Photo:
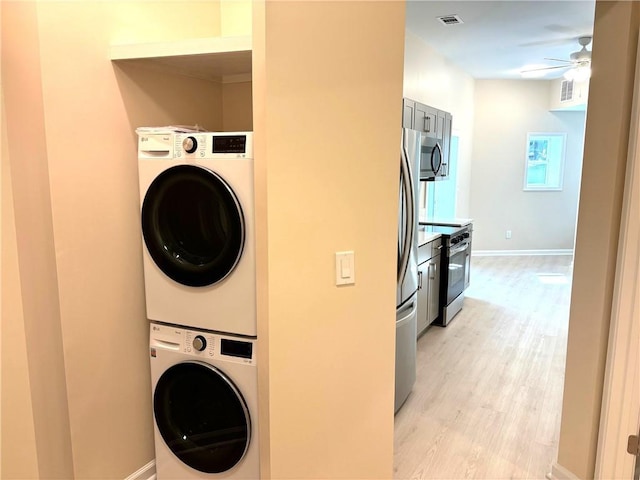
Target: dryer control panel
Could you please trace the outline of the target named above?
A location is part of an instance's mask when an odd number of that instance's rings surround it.
[[[248,159],[253,159],[253,132],[248,131],[228,132],[174,131],[169,127],[141,127],[136,130],[138,137],[138,155],[139,159]]]
[[[150,328],[150,348],[152,357],[158,356],[159,351],[178,352],[195,358],[214,359],[238,363],[256,365],[256,339],[227,335],[211,331],[187,329],[170,325],[151,323]]]

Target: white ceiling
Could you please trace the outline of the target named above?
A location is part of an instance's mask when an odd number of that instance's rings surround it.
[[[577,39],[581,36],[592,35],[595,4],[595,0],[533,1],[514,0],[506,1],[452,1],[408,0],[406,10],[406,28],[443,56],[475,78],[521,78],[520,71],[526,66],[555,66],[561,63],[549,61],[544,58],[568,59],[571,53],[581,49]],[[443,15],[458,15],[464,23],[446,26],[436,18]],[[558,78],[566,69],[555,69],[548,72],[543,79]]]

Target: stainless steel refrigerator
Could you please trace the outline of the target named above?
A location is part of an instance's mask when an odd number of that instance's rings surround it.
[[[415,382],[416,374],[416,341],[418,273],[417,256],[418,206],[420,155],[420,133],[414,130],[403,128],[402,132],[399,200],[398,233],[398,255],[396,321],[395,390],[394,408],[396,413],[406,400]]]

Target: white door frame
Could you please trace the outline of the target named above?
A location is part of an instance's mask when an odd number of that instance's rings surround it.
[[[627,439],[630,434],[638,434],[640,415],[640,390],[639,386],[640,354],[640,170],[640,47],[636,57],[636,67],[625,185],[610,328],[596,459],[595,479],[633,479],[635,458],[626,452]]]

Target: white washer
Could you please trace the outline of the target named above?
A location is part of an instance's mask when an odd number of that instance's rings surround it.
[[[253,141],[251,132],[201,132],[183,133],[167,130],[138,128],[138,158],[145,286],[147,317],[151,320],[242,335],[256,336],[255,252],[254,237]]]
[[[260,479],[257,419],[257,391],[256,340],[201,330],[187,329],[152,322],[150,326],[150,357],[154,419],[154,432],[157,480],[174,479],[186,480],[197,479]]]

